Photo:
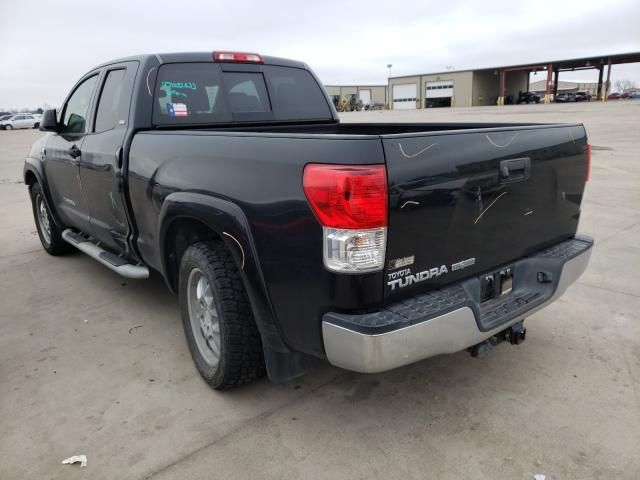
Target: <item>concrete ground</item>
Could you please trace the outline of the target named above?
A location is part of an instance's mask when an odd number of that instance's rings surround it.
[[[550,479],[639,479],[640,468],[640,102],[614,101],[606,103],[516,106],[412,111],[344,113],[345,121],[458,121],[585,122],[593,147],[593,164],[580,230],[594,236],[597,242],[589,269],[561,300],[527,320],[528,341],[519,347],[498,346],[486,360],[473,360],[465,353],[437,357],[381,375],[357,375],[326,366],[292,383],[277,386],[265,380],[228,393],[212,392],[198,376],[184,341],[176,301],[158,277],[139,282],[124,280],[80,253],[59,259],[47,255],[39,246],[25,186],[21,182],[22,160],[39,131],[0,131],[0,479],[287,479],[405,479],[529,479],[540,472]],[[89,467],[60,465],[61,460],[75,454],[87,454]]]

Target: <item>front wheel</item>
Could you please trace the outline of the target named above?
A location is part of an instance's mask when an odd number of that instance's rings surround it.
[[[13,126],[11,125],[5,125],[4,128],[6,130],[13,130]]]
[[[36,182],[30,189],[33,213],[39,238],[43,247],[50,255],[57,256],[67,253],[73,250],[72,246],[63,240],[61,231],[54,222],[45,200],[41,186]]]
[[[227,389],[248,383],[264,375],[265,371],[264,357],[260,335],[253,317],[248,298],[234,261],[230,253],[221,240],[193,244],[186,249],[181,261],[179,279],[179,297],[182,319],[186,338],[192,357],[201,376],[213,389]]]

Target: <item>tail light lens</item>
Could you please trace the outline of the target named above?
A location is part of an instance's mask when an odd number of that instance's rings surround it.
[[[587,143],[587,168],[585,182],[589,180],[590,176],[591,164],[591,145]]]
[[[326,268],[339,273],[356,273],[376,271],[383,269],[386,245],[388,197],[385,165],[350,166],[345,165],[309,164],[305,167],[303,179],[303,188],[309,204],[323,227],[324,245],[323,257]]]

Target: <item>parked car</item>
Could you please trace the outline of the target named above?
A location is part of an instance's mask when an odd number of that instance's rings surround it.
[[[526,104],[535,103],[539,103],[541,99],[541,98],[537,93],[533,92],[520,92],[517,100],[517,104],[526,103]]]
[[[0,122],[1,122],[10,118],[15,115],[13,114],[3,114],[5,115],[0,115]]]
[[[215,52],[139,56],[110,62],[90,70],[72,89],[59,112],[47,110],[39,128],[49,133],[35,143],[25,161],[24,180],[29,189],[37,231],[44,250],[58,256],[75,247],[123,277],[143,279],[156,269],[178,297],[186,340],[198,371],[211,387],[221,389],[248,383],[266,372],[273,381],[283,381],[299,376],[322,360],[356,372],[382,372],[440,354],[467,349],[479,358],[500,341],[518,344],[525,340],[524,319],[558,298],[587,268],[593,241],[576,233],[591,156],[582,124],[533,124],[341,123],[331,100],[306,63],[249,53]]]
[[[592,97],[592,95],[588,92],[576,92],[575,95],[575,100],[576,102],[583,101],[591,101]]]
[[[38,128],[40,124],[40,118],[37,118],[31,114],[18,114],[10,116],[9,118],[0,121],[0,128],[7,130],[19,129],[28,128]]]
[[[637,91],[629,93],[629,99],[640,99],[640,91]]]
[[[563,92],[564,93],[560,93],[555,96],[555,102],[558,103],[576,102],[576,98],[573,93],[569,93]]]
[[[609,100],[621,99],[622,97],[623,96],[619,93],[616,92],[609,94],[607,98]]]

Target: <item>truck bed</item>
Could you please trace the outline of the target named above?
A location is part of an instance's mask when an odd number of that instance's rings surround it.
[[[371,311],[399,298],[440,287],[495,268],[569,238],[576,234],[587,170],[585,129],[581,125],[480,124],[326,124],[222,128],[160,129],[137,133],[130,149],[129,180],[130,195],[138,229],[138,246],[146,262],[155,268],[159,263],[156,233],[160,206],[170,193],[185,190],[214,195],[239,205],[248,218],[275,313],[291,345],[321,350],[319,323],[324,311]],[[388,226],[385,270],[357,276],[335,274],[323,269],[321,227],[309,206],[302,188],[303,169],[308,163],[386,164],[389,195]],[[308,330],[295,327],[300,318],[317,318],[319,328]]]
[[[241,126],[237,124],[224,126],[220,125],[198,128],[202,131],[248,132],[263,133],[295,134],[363,135],[389,135],[453,131],[483,129],[526,128],[538,126],[545,127],[556,124],[506,123],[381,123],[345,123],[327,122],[325,123],[309,123],[254,125]],[[174,126],[171,130],[177,130]]]

